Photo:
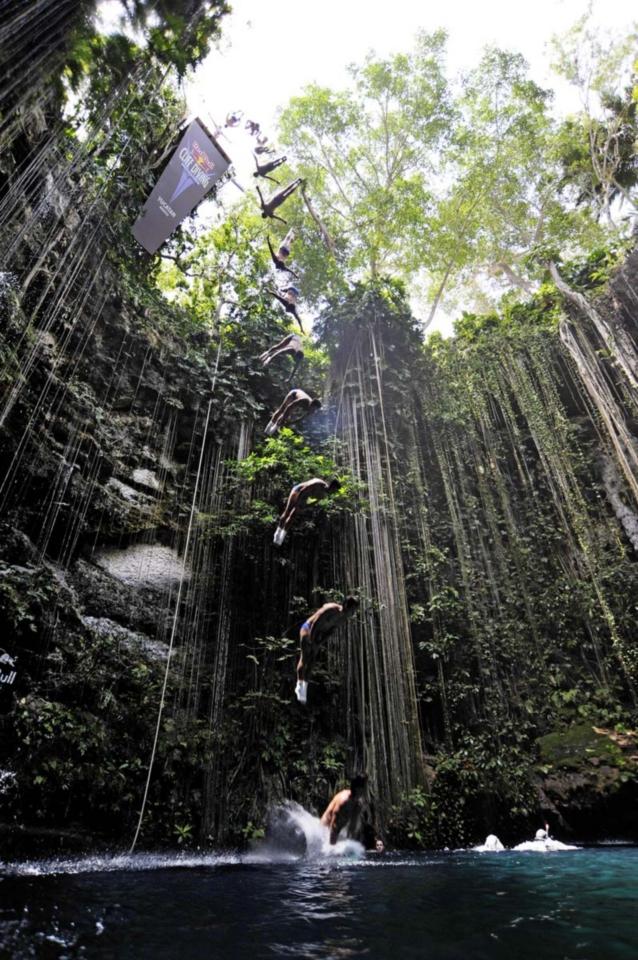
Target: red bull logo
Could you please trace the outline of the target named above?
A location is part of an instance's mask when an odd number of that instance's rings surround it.
[[[205,152],[199,145],[197,141],[193,141],[191,149],[192,158],[195,162],[205,174],[209,174],[214,169],[215,165],[213,161],[209,158]]]
[[[4,649],[0,649],[0,684],[12,685],[16,678],[17,672],[11,668],[15,667],[17,657],[10,656]],[[5,674],[5,668],[7,672]]]
[[[191,186],[198,185],[206,191],[210,184],[215,164],[196,140],[192,140],[190,144],[185,144],[180,150],[178,155],[183,169],[180,180],[170,199],[171,203],[182,193]]]

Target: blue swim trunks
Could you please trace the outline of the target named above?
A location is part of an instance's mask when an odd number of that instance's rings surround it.
[[[306,623],[305,621],[300,629],[303,630],[307,630],[311,631],[312,627],[313,626],[307,620]]]

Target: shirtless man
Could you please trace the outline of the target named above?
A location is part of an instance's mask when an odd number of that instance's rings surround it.
[[[286,271],[296,278],[299,277],[291,268],[287,266],[285,262],[290,254],[290,246],[294,237],[294,232],[291,228],[279,246],[278,250],[275,252],[269,237],[267,237],[267,241],[272,260],[277,270]]]
[[[294,485],[289,495],[285,509],[281,516],[273,538],[275,545],[279,546],[283,544],[288,529],[296,513],[304,508],[310,499],[319,500],[340,488],[341,484],[337,477],[328,482],[319,478],[313,478],[307,481]]]
[[[273,212],[301,185],[305,182],[303,178],[296,178],[279,191],[276,192],[265,202],[259,186],[255,187],[259,195],[262,219],[268,217],[279,220],[286,225],[285,220]]]
[[[304,357],[304,353],[301,338],[296,334],[289,334],[281,341],[260,355],[260,361],[266,366],[279,355],[283,355],[290,354],[294,361],[294,365],[289,382],[291,381]]]
[[[273,436],[284,424],[294,422],[298,423],[307,416],[321,407],[321,402],[318,398],[313,399],[301,389],[297,388],[290,391],[281,405],[273,415],[265,430],[266,436]]]
[[[278,300],[284,307],[286,311],[294,316],[298,323],[302,333],[304,333],[302,322],[297,310],[296,304],[299,297],[299,291],[297,287],[290,285],[283,289],[281,294],[268,286],[267,291]]]
[[[254,177],[262,177],[268,179],[278,185],[281,182],[270,176],[270,174],[287,160],[287,156],[283,155],[263,164],[259,163],[256,155],[254,155],[256,170],[253,174]]]
[[[351,781],[350,788],[339,791],[333,798],[320,819],[321,824],[328,827],[330,831],[330,845],[336,844],[340,831],[345,827],[347,836],[354,838],[358,837],[363,797],[365,791],[367,780],[366,776],[356,776]]]
[[[348,596],[343,604],[333,603],[326,603],[304,622],[300,629],[300,656],[297,666],[297,683],[294,692],[301,703],[306,703],[308,680],[313,668],[319,642],[326,639],[340,626],[353,616],[359,605],[359,601],[354,597]]]

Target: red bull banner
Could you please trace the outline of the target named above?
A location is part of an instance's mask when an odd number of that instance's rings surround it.
[[[196,119],[189,125],[179,144],[146,202],[140,216],[133,227],[133,234],[140,244],[150,253],[154,253],[179,225],[195,208],[230,165],[230,159],[200,121]]]

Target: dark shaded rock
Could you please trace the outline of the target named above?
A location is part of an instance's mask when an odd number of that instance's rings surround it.
[[[600,840],[611,836],[634,841],[638,840],[638,733],[596,727],[589,724],[580,724],[542,737],[538,742],[541,762],[538,768],[537,788],[543,813],[555,815],[560,826],[571,836],[586,840]]]
[[[84,616],[82,620],[85,626],[98,637],[110,637],[115,640],[119,647],[152,661],[166,661],[168,657],[168,645],[142,634],[130,630],[109,619],[101,617]]]

